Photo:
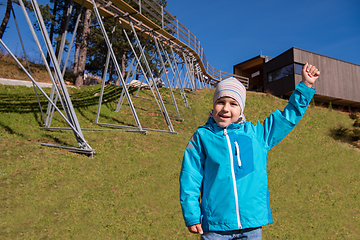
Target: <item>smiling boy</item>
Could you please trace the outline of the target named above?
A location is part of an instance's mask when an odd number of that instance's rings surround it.
[[[276,110],[261,125],[259,121],[255,125],[251,122],[246,122],[243,112],[245,107],[246,89],[237,79],[231,78],[221,81],[216,87],[213,99],[213,109],[206,124],[198,128],[191,138],[185,150],[180,177],[180,201],[186,226],[190,232],[201,234],[201,239],[236,239],[240,238],[255,239],[262,239],[262,226],[273,223],[270,207],[270,200],[266,168],[267,156],[268,151],[283,139],[295,126],[303,116],[316,90],[311,87],[321,74],[315,66],[306,63],[302,72],[302,82],[297,85],[296,89],[291,96],[288,104],[283,111]]]

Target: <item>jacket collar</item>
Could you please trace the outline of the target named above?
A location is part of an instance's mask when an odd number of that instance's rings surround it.
[[[206,123],[203,127],[208,129],[213,132],[217,135],[222,135],[224,134],[224,130],[225,128],[218,125],[213,118],[214,117],[209,117],[208,121]],[[241,124],[233,123],[226,127],[227,130],[230,131],[234,129],[238,129],[239,128]]]

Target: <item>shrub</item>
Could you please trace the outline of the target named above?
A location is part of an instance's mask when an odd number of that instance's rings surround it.
[[[340,125],[339,127],[333,129],[333,133],[335,136],[346,137],[348,134],[350,130],[349,129],[345,127]]]
[[[354,122],[353,126],[356,127],[360,127],[360,120],[358,117]]]
[[[351,113],[349,116],[352,119],[356,119],[353,124],[354,128],[349,129],[341,125],[332,129],[331,132],[332,136],[347,142],[348,141],[349,141],[355,146],[360,148],[360,118],[358,118],[356,114]]]
[[[311,108],[312,107],[315,107],[316,103],[315,105],[315,101],[314,98],[313,98],[310,103]]]
[[[350,113],[349,116],[350,118],[356,120],[354,119],[358,119],[360,118],[356,115],[358,114],[352,113]]]
[[[353,141],[355,142],[360,140],[360,129],[354,128],[352,133],[351,135],[352,141]]]
[[[328,107],[329,110],[332,110],[332,102],[330,100]]]

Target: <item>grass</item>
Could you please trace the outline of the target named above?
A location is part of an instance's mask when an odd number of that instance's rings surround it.
[[[196,95],[186,92],[192,109],[185,108],[182,104],[179,91],[175,92],[180,114],[184,122],[172,121],[177,135],[151,131],[146,135],[121,131],[84,131],[84,137],[96,151],[94,159],[60,149],[40,146],[37,142],[53,143],[76,147],[74,135],[69,131],[54,132],[41,130],[42,121],[35,95],[32,88],[0,85],[0,234],[2,239],[168,239],[199,239],[188,232],[183,223],[178,197],[178,178],[184,148],[197,126],[204,124],[211,106],[212,89],[198,90]],[[353,122],[346,113],[319,107],[311,107],[299,124],[282,142],[269,152],[268,168],[270,193],[274,224],[264,227],[264,239],[359,239],[360,213],[360,200],[358,196],[360,185],[360,151],[351,145],[334,139],[330,133],[332,128],[340,124],[345,127],[351,127]],[[69,90],[81,128],[105,128],[94,124],[97,109],[99,85]],[[250,121],[262,120],[275,109],[282,109],[288,102],[267,94],[249,92],[245,114]],[[114,112],[116,105],[115,91],[119,97],[119,89],[107,86],[99,121],[104,123],[136,125],[128,105],[124,104],[119,113]],[[142,127],[168,130],[155,102],[142,98],[132,98]],[[59,115],[55,114],[52,126],[65,126]],[[170,117],[177,117],[174,106],[166,104]],[[169,89],[162,89],[162,94],[167,102],[171,102]],[[141,91],[142,97],[151,98],[150,91]],[[46,109],[45,97],[41,97],[42,106]]]

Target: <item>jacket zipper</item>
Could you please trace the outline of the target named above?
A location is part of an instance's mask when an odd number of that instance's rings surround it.
[[[230,157],[230,162],[232,178],[233,182],[234,192],[235,202],[237,218],[238,228],[241,229],[242,229],[242,226],[240,220],[240,213],[239,209],[238,198],[236,182],[235,174],[234,170],[233,159],[232,149],[231,146],[230,139],[227,133],[227,129],[225,127],[224,131],[224,135],[225,135],[227,140]]]

